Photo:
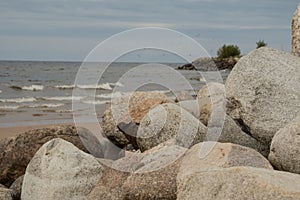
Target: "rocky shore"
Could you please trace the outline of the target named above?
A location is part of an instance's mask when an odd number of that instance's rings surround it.
[[[191,63],[185,64],[176,68],[179,70],[191,70],[208,71],[212,71],[223,70],[227,69],[231,70],[239,60],[241,58],[237,57],[221,58],[215,58],[203,57],[205,58],[200,58],[196,60]]]
[[[264,47],[250,53],[239,60],[231,72],[225,84],[209,83],[198,92],[197,99],[189,98],[175,102],[160,92],[137,92],[114,99],[105,111],[101,125],[103,138],[96,138],[89,129],[70,126],[61,126],[28,131],[13,137],[0,139],[0,199],[6,200],[61,199],[119,200],[126,199],[204,199],[208,200],[241,199],[257,200],[266,199],[278,200],[287,199],[300,200],[300,58],[278,50]]]

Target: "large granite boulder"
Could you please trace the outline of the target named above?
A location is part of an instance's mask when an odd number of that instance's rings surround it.
[[[22,185],[23,183],[24,175],[21,176],[14,181],[12,185],[11,185],[9,189],[11,190],[11,193],[13,200],[20,200],[21,198]]]
[[[220,133],[222,134],[217,139],[218,142],[223,143],[232,143],[251,148],[262,154],[263,156],[267,157],[269,154],[269,146],[264,144],[242,131],[241,127],[229,116],[225,114],[224,124],[220,128],[219,124],[210,123],[209,126],[207,134],[207,138],[210,138],[208,134],[216,135]]]
[[[269,161],[260,154],[253,149],[234,144],[228,143],[215,143],[213,149],[208,153],[206,157],[200,158],[201,151],[206,151],[207,145],[209,144],[213,144],[213,142],[204,142],[196,145],[186,152],[181,163],[180,169],[177,178],[179,180],[184,179],[187,175],[192,174],[203,171],[215,170],[224,168],[228,168],[238,166],[245,166],[261,168],[273,169]]]
[[[184,100],[186,101],[181,101],[176,104],[183,108],[187,111],[189,112],[198,119],[200,115],[198,101],[196,100]]]
[[[50,141],[43,145],[34,156],[28,165],[26,171],[23,182],[21,198],[22,200],[41,199],[45,200],[50,199],[70,200],[71,199],[85,199],[102,176],[105,168],[92,156],[81,151],[72,144],[64,140],[58,138]]]
[[[269,158],[270,162],[278,169],[284,171],[286,171],[300,174],[300,115],[299,115],[283,128],[278,131],[273,138],[271,145],[271,148]]]
[[[132,138],[134,138],[136,133],[123,129],[118,127],[119,124],[129,124],[138,125],[143,117],[151,109],[157,105],[169,102],[171,102],[165,94],[158,92],[132,92],[124,95],[118,98],[113,99],[110,104],[106,109],[103,115],[101,126],[105,135],[106,135],[108,139],[121,148],[125,148],[129,144],[131,143]]]
[[[38,129],[28,131],[11,138],[6,138],[0,141],[0,183],[6,185],[8,188],[19,176],[23,175],[28,164],[34,155],[43,144],[49,141],[54,138],[61,138],[72,143],[80,149],[84,151],[89,152],[83,144],[80,135],[81,135],[85,138],[85,142],[91,141],[89,146],[98,140],[91,134],[90,136],[86,131],[82,134],[78,132],[74,126],[58,126],[58,127]]]
[[[124,183],[127,179],[130,174],[129,172],[119,171],[111,168],[106,170],[100,180],[93,189],[88,196],[87,200],[121,200],[123,195],[122,191],[122,187]]]
[[[288,53],[270,48],[264,47],[253,51],[239,61],[234,68],[228,77],[225,85],[226,91],[226,96],[228,100],[227,107],[228,114],[243,127],[243,131],[251,135],[255,138],[264,143],[269,144],[277,131],[297,116],[297,114],[300,110],[300,62],[300,58],[292,55]]]
[[[139,172],[134,173],[130,176],[127,179],[124,183],[122,189],[123,192],[122,199],[129,199],[133,200],[146,199],[152,200],[161,199],[176,199],[177,189],[176,178],[179,168],[179,164],[181,161],[181,157],[179,159],[160,169],[155,171],[148,172],[148,170],[144,171],[140,170]]]
[[[230,168],[205,171],[188,174],[179,181],[177,181],[178,191],[177,199],[180,200],[201,199],[210,200],[238,199],[251,200],[260,200],[264,199],[281,200],[283,199],[288,200],[296,200],[300,199],[300,175],[259,168],[245,167],[234,167]]]
[[[11,191],[12,190],[8,189],[2,185],[0,183],[0,199],[3,200],[13,200],[11,193]]]
[[[296,56],[300,57],[300,4],[299,4],[294,14],[292,21],[292,53]]]
[[[226,99],[225,96],[225,87],[224,85],[220,83],[211,82],[209,83],[203,87],[202,87],[198,93],[197,98],[199,106],[199,118],[202,123],[207,126],[209,121],[210,121],[213,110],[217,110],[217,109],[221,108],[220,113],[220,114],[224,113],[225,114],[224,110],[225,110]],[[224,108],[223,110],[222,108],[223,106]]]
[[[182,108],[177,105],[171,103],[167,103],[158,106],[150,110],[146,116],[142,119],[139,127],[137,133],[137,143],[139,148],[143,151],[150,149],[170,139],[175,138],[177,144],[187,148],[195,144],[200,142],[204,139],[206,132],[206,127],[202,123],[186,110]]]

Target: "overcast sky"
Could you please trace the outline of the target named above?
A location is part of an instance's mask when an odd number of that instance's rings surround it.
[[[0,59],[11,60],[50,60],[81,61],[98,43],[115,34],[133,28],[153,26],[173,29],[181,32],[193,38],[202,44],[209,53],[214,56],[221,45],[226,44],[237,44],[244,55],[256,47],[256,41],[263,39],[272,47],[287,51],[291,50],[291,20],[294,12],[300,2],[299,0],[186,0],[85,0],[1,0],[0,5]]]

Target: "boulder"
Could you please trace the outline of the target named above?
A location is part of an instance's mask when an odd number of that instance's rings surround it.
[[[300,58],[285,52],[266,47],[263,47],[253,51],[239,61],[234,68],[228,77],[225,85],[226,91],[226,96],[228,100],[227,113],[243,127],[243,131],[260,141],[269,145],[276,132],[297,116],[297,114],[300,110],[300,67]]]
[[[176,199],[177,189],[176,182],[176,178],[179,167],[180,159],[179,159],[169,165],[159,169],[155,171],[144,173],[140,171],[132,174],[124,183],[122,189],[123,192],[122,199],[132,199],[130,200],[147,199],[152,200],[159,199]]]
[[[300,57],[300,4],[299,4],[294,14],[292,21],[292,53],[296,56]]]
[[[206,127],[197,119],[191,114],[182,108],[177,105],[169,103],[167,103],[158,106],[150,110],[148,114],[142,119],[139,127],[137,133],[137,144],[141,151],[144,151],[152,148],[172,138],[176,139],[176,144],[185,147],[189,147],[193,145],[202,141],[205,135],[206,131]]]
[[[181,163],[180,169],[177,178],[179,180],[184,179],[188,175],[203,171],[215,170],[224,168],[228,168],[236,166],[245,166],[261,168],[273,169],[271,165],[267,159],[253,149],[234,144],[228,143],[220,143],[208,142],[204,142],[196,145],[186,152]],[[208,153],[206,157],[202,158],[200,156],[201,151],[207,151],[207,146],[212,144],[214,145],[212,150]]]
[[[267,199],[278,200],[296,200],[300,199],[300,175],[259,168],[245,167],[234,167],[230,168],[197,172],[188,174],[177,182],[178,193],[177,198],[179,200],[197,199],[214,200],[234,199],[257,200]]]
[[[65,140],[70,142],[82,150],[88,152],[83,144],[79,135],[75,127],[73,126],[58,126],[58,127],[38,129],[33,130],[25,132],[14,137],[4,139],[0,141],[0,183],[5,185],[8,187],[21,175],[25,174],[25,170],[28,164],[34,155],[43,144],[54,138],[61,138]],[[81,134],[86,138],[91,138],[85,141],[96,141],[92,135],[89,137],[85,134]]]
[[[199,110],[199,118],[202,123],[207,126],[210,120],[213,109],[214,110],[219,111],[216,109],[221,109],[220,112],[224,111],[225,107],[226,100],[225,95],[225,88],[223,84],[212,82],[209,83],[203,87],[202,87],[198,93],[197,98],[199,106],[198,108]]]
[[[27,167],[23,182],[21,198],[22,200],[41,199],[47,200],[58,199],[64,200],[65,199],[85,199],[102,176],[105,168],[92,156],[81,151],[72,144],[64,140],[57,138],[46,143],[39,149],[30,162]]]
[[[195,117],[198,119],[200,115],[199,111],[199,107],[198,102],[197,100],[184,100],[186,101],[181,101],[176,104],[183,108],[190,113]]]
[[[225,116],[224,123],[222,127],[220,127],[217,123],[216,125],[213,123],[209,123],[209,125],[207,133],[207,139],[210,139],[209,134],[216,135],[221,133],[221,134],[217,140],[218,142],[223,143],[232,143],[251,148],[262,154],[263,156],[267,157],[269,153],[269,146],[264,144],[242,131],[242,130],[230,116],[226,115]]]
[[[0,199],[3,200],[13,200],[12,196],[11,195],[11,190],[8,189],[0,184]]]
[[[88,196],[87,200],[119,200],[123,199],[122,196],[123,195],[122,191],[122,187],[124,183],[127,179],[130,174],[131,173],[116,170],[114,169],[107,169],[100,180],[93,189]]]
[[[283,128],[278,131],[273,138],[271,145],[271,148],[269,158],[270,162],[278,169],[284,171],[300,174],[300,115],[299,115]]]
[[[21,198],[22,185],[23,183],[24,175],[21,176],[14,181],[12,185],[11,185],[9,189],[11,190],[12,199],[15,200],[20,200]]]
[[[196,99],[192,96],[194,95],[193,92],[183,91],[176,91],[174,92],[175,98],[175,102],[178,102],[191,100],[195,100]]]
[[[101,125],[104,133],[107,137],[110,140],[116,145],[121,148],[125,148],[130,142],[131,137],[129,136],[135,137],[136,133],[132,133],[122,129],[122,127],[120,131],[117,125],[121,123],[128,124],[132,123],[138,125],[146,113],[155,106],[163,103],[170,102],[169,98],[165,94],[158,92],[136,92],[132,93],[129,93],[118,98],[113,99],[110,105],[106,109],[103,115]]]

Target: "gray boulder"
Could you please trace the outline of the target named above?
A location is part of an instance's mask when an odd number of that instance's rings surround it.
[[[100,149],[97,142],[98,140],[92,134],[88,134],[88,132],[83,132],[82,134],[73,126],[56,126],[58,127],[53,127],[38,129],[27,131],[16,136],[4,139],[0,141],[0,183],[8,187],[20,176],[25,174],[26,167],[34,155],[43,144],[49,141],[54,138],[61,138],[72,143],[80,149],[86,152],[88,152],[81,139],[82,138],[85,142],[89,143],[89,147],[99,150]]]
[[[6,187],[0,184],[0,199],[3,200],[13,200],[11,193],[11,190],[6,188]]]
[[[196,100],[184,100],[186,101],[181,101],[176,104],[183,108],[187,111],[191,113],[192,115],[198,119],[200,114],[199,109],[198,101]]]
[[[13,200],[20,200],[21,198],[22,185],[23,183],[24,175],[21,176],[14,181],[12,185],[11,185],[9,189],[11,190],[11,193]]]
[[[158,92],[132,92],[134,93],[129,93],[118,98],[112,99],[111,103],[106,109],[103,115],[101,125],[104,133],[113,143],[121,148],[125,148],[128,144],[132,143],[132,141],[135,137],[136,132],[127,132],[129,131],[121,128],[125,125],[118,127],[119,124],[134,124],[138,125],[146,113],[151,109],[157,105],[164,103],[171,102],[165,94]]]
[[[41,199],[46,200],[58,199],[62,200],[67,199],[85,199],[99,179],[100,179],[104,171],[104,167],[92,156],[81,151],[72,144],[61,139],[53,139],[42,146],[34,156],[27,167],[22,187],[21,200]]]
[[[296,56],[300,57],[300,4],[299,4],[294,14],[292,21],[292,53]]]
[[[299,115],[283,128],[278,131],[273,138],[271,145],[271,148],[269,158],[270,162],[278,169],[284,171],[300,174],[300,115]]]
[[[177,178],[178,181],[180,181],[188,175],[203,171],[216,170],[224,168],[228,168],[238,166],[245,166],[261,168],[273,169],[271,165],[266,158],[254,150],[249,148],[234,144],[226,143],[203,142],[196,145],[186,152],[181,163],[180,169]],[[210,150],[204,158],[200,157],[202,151],[206,151]],[[214,145],[212,150],[208,149],[209,145]]]
[[[300,58],[292,55],[288,53],[270,48],[264,47],[253,51],[239,61],[234,68],[228,77],[225,85],[226,91],[226,96],[228,100],[227,113],[244,128],[243,130],[265,144],[269,144],[277,131],[297,116],[297,114],[300,110],[300,62]]]
[[[199,142],[203,141],[206,131],[206,127],[197,119],[191,114],[187,111],[177,105],[169,103],[168,103],[157,106],[149,111],[147,115],[142,119],[139,127],[137,133],[137,143],[142,152],[152,148],[168,140],[173,138],[176,140],[176,144],[187,148]]]
[[[265,199],[280,200],[300,200],[300,175],[259,168],[245,167],[233,167],[230,168],[192,173],[184,177],[178,182],[177,180],[178,191],[177,200],[184,200],[195,199],[216,200],[232,199],[259,200]]]

